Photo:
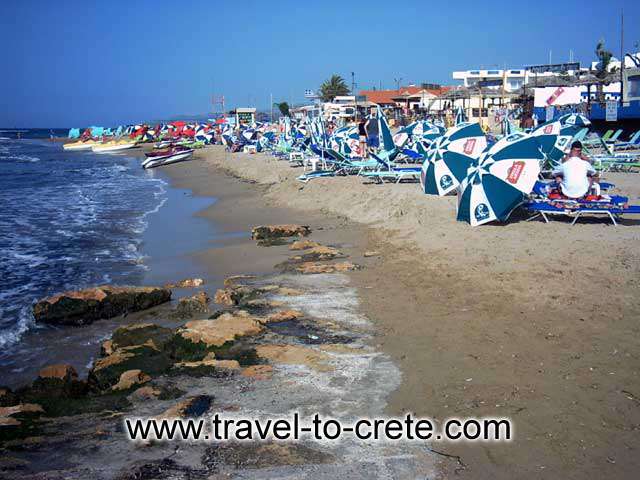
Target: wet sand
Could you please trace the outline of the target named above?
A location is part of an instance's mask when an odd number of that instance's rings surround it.
[[[264,205],[295,209],[297,219],[315,215],[338,216],[367,227],[360,234],[359,250],[379,250],[382,256],[370,258],[366,269],[349,275],[358,288],[365,314],[375,322],[380,346],[400,367],[403,378],[386,411],[392,415],[408,411],[442,420],[451,417],[507,416],[514,421],[515,440],[509,444],[435,444],[432,448],[448,456],[441,456],[442,476],[468,478],[632,478],[640,465],[637,455],[640,393],[638,346],[640,220],[629,217],[615,228],[601,220],[585,220],[572,227],[568,221],[526,222],[516,215],[508,224],[475,228],[455,221],[455,199],[420,195],[415,185],[367,185],[355,177],[318,179],[304,185],[294,179],[302,172],[284,162],[260,155],[227,154],[218,146],[199,151],[193,163],[204,160],[213,173],[221,169],[248,182],[246,188],[259,192]],[[640,187],[635,174],[609,174],[605,176],[637,204]],[[189,163],[174,168],[188,185]]]

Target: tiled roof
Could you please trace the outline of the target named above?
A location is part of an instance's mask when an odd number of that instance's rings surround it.
[[[365,96],[368,101],[379,104],[394,104],[395,102],[393,98],[410,95],[411,96],[418,94],[423,91],[425,91],[431,94],[438,96],[446,92],[452,88],[445,85],[439,89],[423,89],[422,87],[414,86],[408,86],[406,87],[401,87],[400,90],[395,89],[391,90],[366,90],[360,91],[360,95]]]

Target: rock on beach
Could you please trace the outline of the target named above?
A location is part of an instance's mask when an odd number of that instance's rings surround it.
[[[151,287],[109,286],[101,286],[78,291],[65,292],[42,300],[36,303],[33,308],[34,319],[39,322],[63,325],[84,325],[89,324],[96,320],[109,318],[128,313],[147,309],[169,301],[171,297],[171,291],[165,288]]]

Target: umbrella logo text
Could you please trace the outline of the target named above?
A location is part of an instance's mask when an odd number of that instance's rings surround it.
[[[448,188],[452,185],[452,178],[448,175],[444,174],[440,179],[440,185],[443,190],[447,189]]]
[[[474,214],[477,221],[481,221],[489,217],[489,210],[486,204],[482,203],[480,203],[476,208]]]
[[[508,170],[507,181],[512,184],[517,184],[518,181],[523,171],[525,166],[525,162],[521,161],[514,161],[512,165]]]
[[[466,141],[463,148],[464,153],[468,155],[472,154],[476,143],[476,139],[474,138],[470,138],[466,140]]]

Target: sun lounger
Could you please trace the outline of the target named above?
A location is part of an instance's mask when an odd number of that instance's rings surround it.
[[[623,130],[622,129],[618,129],[612,136],[605,140],[606,143],[615,143],[619,137],[623,132]]]
[[[563,197],[557,198],[551,198],[544,196],[533,198],[523,204],[523,208],[534,214],[527,221],[537,218],[541,218],[547,223],[549,223],[549,217],[555,215],[560,215],[573,217],[572,226],[576,223],[578,219],[584,215],[606,215],[616,226],[618,221],[624,214],[640,214],[640,205],[628,205],[628,197],[613,195],[603,195],[593,198],[589,198],[571,199]],[[534,187],[534,195],[537,193]]]
[[[372,157],[378,162],[380,169],[376,171],[369,171],[360,173],[361,176],[374,179],[378,183],[382,183],[386,180],[391,180],[398,184],[403,180],[419,180],[422,169],[419,167],[399,167],[391,163],[387,162],[377,155],[371,154]]]
[[[640,149],[640,130],[638,130],[630,137],[628,141],[622,142],[618,142],[614,144],[614,149],[623,150],[636,149]]]

